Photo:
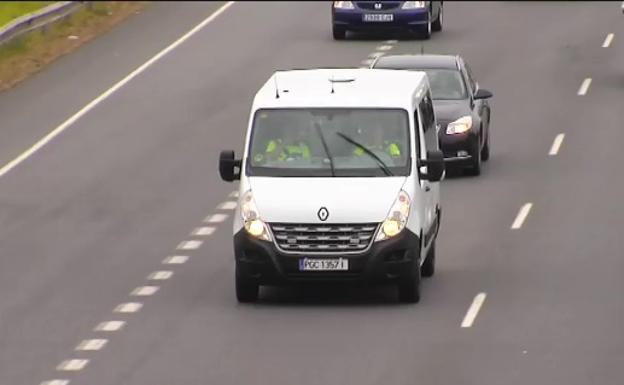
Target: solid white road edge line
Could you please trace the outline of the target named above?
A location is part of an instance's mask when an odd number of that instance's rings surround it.
[[[461,324],[461,328],[468,328],[472,326],[486,298],[486,293],[478,293],[475,297],[464,318]]]
[[[207,18],[184,35],[154,56],[106,91],[97,97],[80,110],[38,141],[28,149],[5,165],[0,170],[0,178],[31,156],[64,131],[70,126],[100,103],[144,71],[153,64],[199,31],[215,19],[234,3],[234,0],[226,3],[214,12]]]

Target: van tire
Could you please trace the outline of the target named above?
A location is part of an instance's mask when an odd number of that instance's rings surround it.
[[[421,268],[421,273],[422,277],[430,277],[434,275],[435,271],[435,261],[436,253],[435,248],[436,244],[434,239],[428,252],[424,263]]]
[[[257,282],[241,277],[237,270],[235,277],[236,295],[238,302],[243,303],[249,303],[256,302],[258,298],[259,294],[259,285]]]
[[[407,276],[401,279],[401,280],[398,284],[399,301],[405,303],[418,303],[420,300],[420,294],[421,272],[420,265],[419,261],[415,261],[415,268],[413,272]]]
[[[421,38],[425,40],[429,40],[431,38],[432,32],[432,23],[431,19],[432,15],[431,16],[431,11],[429,11],[428,14],[427,24],[425,26],[421,27],[420,28],[419,34]]]

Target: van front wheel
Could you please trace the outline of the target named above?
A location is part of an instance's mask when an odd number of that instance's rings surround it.
[[[415,262],[416,267],[413,272],[407,276],[401,279],[401,280],[398,284],[399,301],[406,303],[418,303],[420,300],[420,292],[421,272],[419,260]]]
[[[237,300],[242,303],[247,303],[256,302],[258,298],[259,294],[259,285],[257,282],[241,277],[237,271],[235,276],[235,280],[236,292]]]

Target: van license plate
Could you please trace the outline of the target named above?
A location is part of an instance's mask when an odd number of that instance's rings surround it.
[[[366,22],[392,22],[393,20],[393,14],[364,14],[363,17],[363,21]]]
[[[299,260],[299,271],[348,271],[348,259],[342,258],[326,259],[322,259],[304,258]]]

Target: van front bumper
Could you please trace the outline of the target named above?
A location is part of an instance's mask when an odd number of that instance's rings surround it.
[[[357,254],[306,255],[300,254],[287,254],[280,251],[273,242],[259,240],[252,237],[243,229],[234,235],[234,243],[235,255],[238,272],[242,278],[253,280],[262,285],[281,285],[294,283],[317,282],[357,282],[369,284],[395,281],[412,273],[417,265],[420,253],[420,237],[405,228],[402,233],[391,239],[373,243],[367,251]],[[340,257],[349,259],[349,271],[299,271],[299,260],[305,257],[318,258],[336,258]]]

